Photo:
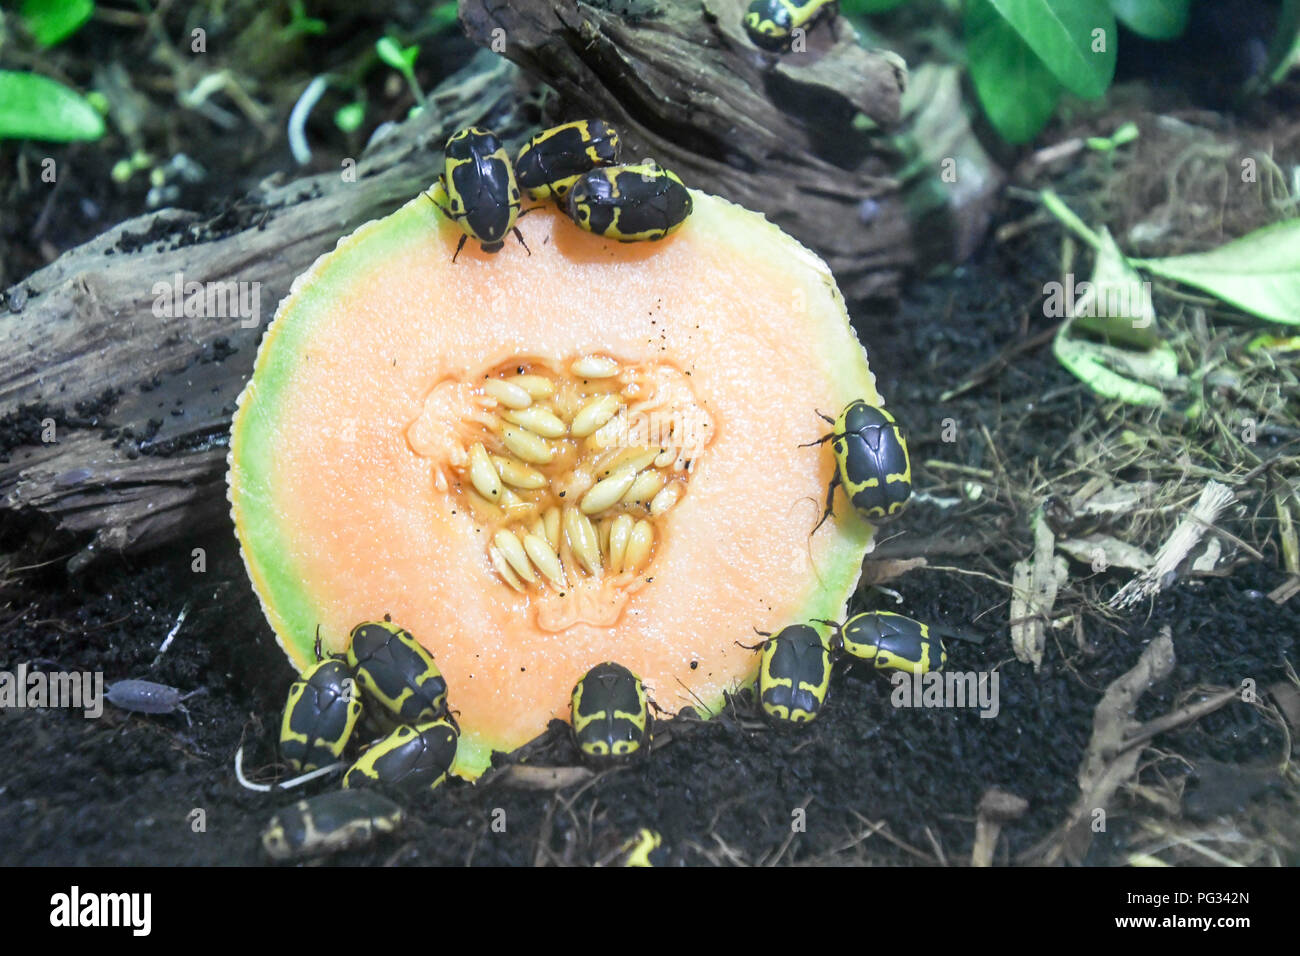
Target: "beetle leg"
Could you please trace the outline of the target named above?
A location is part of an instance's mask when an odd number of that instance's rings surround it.
[[[836,436],[833,430],[821,438],[814,442],[799,445],[798,447],[809,447],[822,444]],[[815,412],[820,418],[833,426],[836,422],[836,420],[815,409]]]
[[[523,247],[531,258],[531,251],[527,246],[521,233],[517,226],[515,226],[512,231]]]
[[[840,478],[838,468],[828,487],[825,509],[819,521],[810,534],[815,534],[828,517],[834,516],[833,505],[834,493],[836,488],[840,485]]]
[[[460,238],[453,256],[453,264],[455,263],[460,251],[462,250],[469,236],[463,233]]]
[[[454,712],[449,709],[441,719],[447,721],[453,728],[459,737],[461,732],[460,727],[453,713],[458,713],[458,711]]]
[[[766,640],[772,637],[771,632],[764,632],[759,630],[755,627],[753,629],[756,634],[765,639],[754,645],[745,645],[738,641],[733,642],[738,646],[747,650],[757,650],[764,646],[767,642]]]

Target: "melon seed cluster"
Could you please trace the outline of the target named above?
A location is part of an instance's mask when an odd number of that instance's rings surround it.
[[[585,355],[557,368],[542,362],[523,363],[484,378],[472,401],[463,453],[450,462],[474,515],[493,530],[486,550],[493,569],[507,585],[519,592],[546,582],[562,591],[580,576],[633,575],[648,566],[654,552],[657,526],[686,492],[693,464],[712,436],[712,420],[695,402],[684,374],[669,365],[625,366],[604,355]]]

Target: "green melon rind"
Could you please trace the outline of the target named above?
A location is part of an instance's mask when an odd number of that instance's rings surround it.
[[[270,442],[272,411],[292,377],[295,360],[314,333],[311,317],[320,306],[327,309],[359,270],[399,254],[408,243],[428,242],[431,232],[440,228],[455,230],[427,200],[419,195],[389,216],[363,225],[341,240],[293,282],[289,294],[281,301],[258,350],[253,375],[238,398],[227,461],[232,473],[239,461],[241,498],[237,504],[232,481],[228,481],[228,496],[242,557],[264,612],[282,648],[300,674],[314,663],[315,626],[321,615],[297,568],[288,560],[285,534],[276,518],[270,478],[275,451]],[[758,214],[718,197],[692,190],[694,209],[688,227],[711,229],[743,256],[749,244],[761,251],[775,238],[786,246],[783,254],[813,271],[827,288],[843,319],[829,337],[820,356],[842,397],[842,406],[857,397],[882,405],[862,347],[850,325],[845,304],[828,267],[819,257]],[[863,557],[872,547],[872,526],[852,516],[841,496],[836,526],[839,539],[811,582],[799,619],[842,619],[858,582]],[[463,739],[454,770],[472,779],[489,766],[490,742]],[[702,702],[716,714],[723,704],[722,699]]]

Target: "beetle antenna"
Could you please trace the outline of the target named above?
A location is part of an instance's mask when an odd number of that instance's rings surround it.
[[[250,781],[244,774],[242,766],[242,754],[243,748],[242,743],[235,754],[234,763],[235,774],[240,785],[247,789],[258,792],[269,792],[289,789],[339,770],[346,765],[342,762],[337,762],[299,776],[278,784],[263,784]]]
[[[833,506],[835,489],[840,483],[838,468],[829,485],[827,495],[825,509],[819,521],[810,534],[810,537],[817,532],[828,517],[834,516]]]

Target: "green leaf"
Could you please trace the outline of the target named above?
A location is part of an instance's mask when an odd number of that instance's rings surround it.
[[[1246,352],[1270,352],[1275,351],[1281,353],[1300,352],[1300,336],[1276,336],[1265,333],[1253,338],[1246,346]]]
[[[1092,280],[1084,291],[1076,291],[1073,309],[1075,328],[1103,336],[1110,341],[1144,349],[1157,348],[1162,342],[1156,325],[1150,287],[1124,257],[1107,228],[1101,227]]]
[[[1110,0],[1110,5],[1117,18],[1136,33],[1149,39],[1160,40],[1172,39],[1181,35],[1186,28],[1191,0]]]
[[[1061,84],[1071,92],[1085,99],[1096,99],[1105,92],[1113,78],[1116,60],[1116,19],[1105,0],[987,0],[1020,36]]]
[[[413,65],[419,51],[418,44],[403,48],[390,37],[384,37],[376,42],[376,50],[379,56],[385,63],[405,76],[409,76],[413,71]]]
[[[20,14],[40,47],[48,48],[61,42],[77,31],[90,19],[94,11],[94,0],[24,0]]]
[[[996,11],[989,0],[970,0],[965,11],[964,30],[969,70],[980,103],[997,132],[1010,143],[1027,143],[1043,128],[1055,110],[1061,90],[1060,86],[1032,50]]]
[[[1070,335],[1074,322],[1064,322],[1053,341],[1053,352],[1062,365],[1095,392],[1105,397],[1136,405],[1163,406],[1166,402],[1165,394],[1158,383],[1180,390],[1184,384],[1177,374],[1177,355],[1169,345],[1162,343],[1151,350],[1137,351],[1089,341]]]
[[[40,75],[26,72],[0,71],[0,138],[31,139],[59,142],[99,139],[104,133],[103,118],[80,94],[60,83]]]
[[[1151,273],[1200,289],[1247,312],[1267,320],[1295,325],[1300,323],[1300,219],[1292,219],[1254,231],[1239,239],[1207,252],[1155,259],[1134,259],[1132,264]]]
[[[447,2],[441,2],[436,5],[431,14],[435,33],[443,32],[455,26],[458,21],[458,4],[453,0],[447,0]]]
[[[359,101],[342,106],[335,112],[334,119],[336,126],[345,133],[352,133],[363,124],[365,113],[365,103]]]
[[[1274,34],[1269,49],[1267,62],[1264,72],[1267,85],[1277,84],[1300,60],[1300,0],[1283,0]]]
[[[1101,250],[1102,240],[1100,236],[1089,228],[1064,202],[1052,189],[1045,189],[1040,192],[1039,196],[1046,209],[1064,225],[1095,249]]]
[[[1085,144],[1089,149],[1102,152],[1111,152],[1120,146],[1139,138],[1140,132],[1139,128],[1134,122],[1126,122],[1110,137],[1090,137],[1085,140]]]

